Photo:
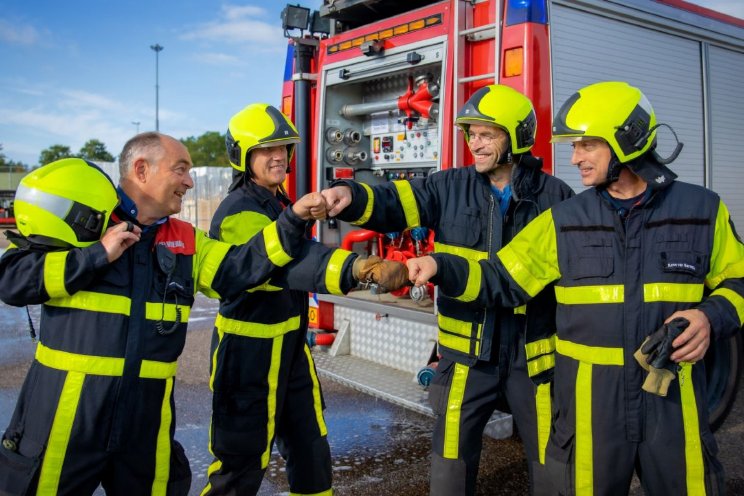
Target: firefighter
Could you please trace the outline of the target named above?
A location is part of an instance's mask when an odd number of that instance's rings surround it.
[[[490,305],[520,305],[554,281],[558,305],[554,392],[554,417],[546,464],[556,485],[556,493],[583,495],[627,495],[635,468],[646,495],[724,494],[724,480],[715,442],[707,421],[705,354],[711,339],[724,339],[740,331],[744,311],[744,246],[738,237],[728,211],[718,195],[702,187],[675,180],[676,176],[666,165],[681,151],[680,143],[669,158],[661,158],[656,151],[657,124],[655,112],[641,90],[623,82],[601,82],[582,88],[564,103],[553,122],[553,141],[573,143],[572,163],[578,167],[583,184],[591,189],[543,213],[498,253],[497,259],[470,265],[445,254],[409,261],[410,278],[420,284],[435,274],[441,291],[455,298]],[[669,372],[666,379],[656,381],[659,372]]]
[[[331,495],[332,475],[331,458],[323,412],[324,404],[320,386],[307,342],[308,296],[306,291],[291,290],[305,278],[311,280],[320,274],[316,290],[323,293],[342,294],[349,290],[344,271],[351,270],[357,279],[365,280],[370,269],[378,272],[375,280],[395,290],[408,281],[405,265],[371,257],[365,260],[346,250],[331,250],[313,243],[304,255],[304,270],[289,264],[287,271],[279,271],[257,288],[222,298],[215,325],[211,349],[210,386],[214,394],[209,448],[215,459],[208,469],[208,481],[201,495],[257,494],[275,442],[286,463],[291,494]],[[231,117],[226,136],[227,153],[234,170],[234,180],[228,195],[215,212],[209,233],[212,238],[235,244],[252,239],[291,205],[283,186],[295,145],[300,141],[295,125],[272,105],[253,103]]]
[[[529,153],[535,138],[536,120],[532,102],[520,93],[504,85],[489,85],[475,92],[459,112],[455,122],[463,132],[475,162],[473,166],[437,172],[424,179],[391,182],[371,187],[345,180],[322,192],[331,208],[328,214],[372,230],[387,232],[422,226],[435,230],[436,251],[454,254],[464,260],[475,261],[493,256],[488,251],[504,244],[541,212],[572,195],[571,189],[561,181],[542,172],[542,161]],[[471,306],[440,294],[438,299],[439,323],[438,351],[441,356],[429,390],[429,400],[436,416],[430,482],[432,495],[472,495],[475,491],[484,427],[496,409],[511,410],[524,445],[530,473],[531,491],[539,495],[543,489],[542,451],[547,441],[550,422],[550,385],[555,301],[549,290],[526,309],[505,309]]]
[[[83,159],[65,159],[37,169],[24,178],[15,196],[19,231],[0,261],[0,299],[13,306],[42,304],[39,343],[0,449],[0,494],[27,495],[87,495],[102,485],[108,495],[187,495],[192,476],[182,447],[174,440],[175,420],[173,390],[178,357],[183,349],[189,312],[197,290],[215,297],[231,297],[261,283],[274,270],[303,254],[302,234],[313,209],[320,216],[326,211],[320,196],[308,195],[264,229],[262,235],[239,247],[212,240],[189,224],[168,216],[180,210],[183,195],[192,187],[190,154],[178,140],[158,133],[142,133],[128,141],[120,156],[121,179],[118,191],[103,172]],[[354,283],[350,275],[339,284],[349,288]]]

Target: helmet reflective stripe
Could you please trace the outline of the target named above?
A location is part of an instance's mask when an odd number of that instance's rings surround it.
[[[23,201],[37,206],[61,219],[65,219],[74,205],[74,201],[52,194],[41,191],[35,188],[31,188],[23,184],[19,184],[16,192],[15,201]]]

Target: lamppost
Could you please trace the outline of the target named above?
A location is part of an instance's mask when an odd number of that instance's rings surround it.
[[[133,121],[130,123],[136,126],[136,134],[139,134],[140,121]]]
[[[155,124],[155,128],[156,132],[159,132],[159,79],[158,68],[159,52],[163,50],[164,47],[158,44],[149,46],[155,52],[156,64],[156,83],[155,87],[156,91],[156,103]]]

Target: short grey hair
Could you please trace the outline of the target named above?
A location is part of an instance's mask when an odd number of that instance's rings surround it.
[[[145,156],[153,167],[157,167],[157,163],[163,152],[162,140],[165,135],[155,132],[146,132],[137,135],[128,140],[124,146],[119,158],[119,170],[121,178],[127,178],[135,162],[140,157]]]

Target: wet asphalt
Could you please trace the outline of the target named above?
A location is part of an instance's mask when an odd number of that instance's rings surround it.
[[[326,404],[326,419],[333,458],[334,494],[360,496],[385,494],[390,495],[423,496],[428,494],[430,435],[433,419],[374,398],[329,381],[322,381]],[[212,327],[217,304],[199,295],[191,315],[185,350],[181,357],[175,393],[177,412],[176,438],[183,444],[191,464],[193,479],[190,495],[198,495],[204,485],[206,471],[211,459],[207,449],[210,408],[210,394],[208,386],[208,353]],[[0,303],[0,432],[7,426],[27,368],[33,356],[35,344],[29,339],[26,309],[10,307]],[[516,436],[505,440],[484,439],[477,495],[527,495],[527,474],[520,443]],[[716,435],[720,447],[719,457],[727,472],[727,490],[729,495],[744,495],[744,399],[744,394],[740,394],[731,414]],[[280,456],[274,452],[259,495],[289,495],[284,465]],[[38,327],[38,307],[31,307],[32,322]],[[636,486],[631,494],[644,494]]]

